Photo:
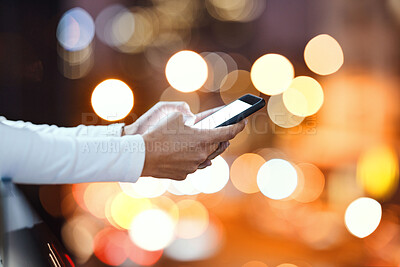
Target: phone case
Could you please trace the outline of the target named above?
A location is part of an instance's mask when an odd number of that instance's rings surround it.
[[[225,122],[217,126],[217,128],[219,127],[231,125],[237,123],[259,110],[265,106],[265,100],[262,98],[251,94],[247,94],[243,96],[238,99],[253,105],[250,108],[241,113],[237,115]]]

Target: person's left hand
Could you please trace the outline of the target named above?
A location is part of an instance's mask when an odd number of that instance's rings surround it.
[[[126,135],[143,134],[148,131],[167,115],[171,113],[178,112],[183,114],[184,118],[194,118],[194,114],[190,110],[189,105],[185,102],[159,102],[154,106],[140,117],[133,123],[124,127],[122,135]]]
[[[180,102],[159,102],[144,114],[140,117],[133,123],[131,125],[125,126],[122,135],[127,135],[142,134],[148,131],[153,127],[163,118],[167,115],[171,113],[177,112],[181,112],[185,117],[190,118],[194,117],[194,124],[206,117],[219,110],[223,106],[204,111],[195,115],[190,111],[189,105],[185,102]],[[208,156],[207,160],[200,164],[199,169],[202,169],[206,167],[211,165],[211,160],[213,159],[225,151],[230,145],[229,141],[220,143],[218,148],[213,153]]]
[[[199,169],[202,169],[212,164],[211,161],[212,160],[216,157],[221,154],[229,147],[230,143],[229,141],[224,141],[226,142],[221,142],[216,150],[211,154],[208,157],[204,162],[199,165]],[[196,116],[195,123],[196,123],[206,117],[209,116],[223,107],[224,106],[220,106],[220,107],[213,108],[197,114],[194,116]]]

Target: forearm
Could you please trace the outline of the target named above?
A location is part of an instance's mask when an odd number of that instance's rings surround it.
[[[39,133],[7,126],[0,122],[0,173],[2,177],[10,177],[15,183],[33,183],[38,184],[73,183],[103,181],[123,181],[135,182],[141,174],[145,157],[145,149],[143,139],[140,135],[119,137],[105,137],[101,138],[60,136],[51,134]]]
[[[92,126],[80,125],[76,127],[59,127],[55,125],[40,124],[40,125],[33,124],[29,122],[19,121],[10,121],[3,117],[0,117],[0,122],[6,125],[16,128],[20,129],[24,129],[39,133],[48,134],[60,135],[65,136],[72,136],[79,137],[77,136],[88,137],[104,137],[121,136],[122,134],[124,124],[121,123],[117,124],[104,125]]]

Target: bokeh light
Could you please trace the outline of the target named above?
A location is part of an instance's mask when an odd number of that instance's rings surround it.
[[[223,238],[223,230],[221,225],[214,220],[212,220],[208,226],[205,232],[198,236],[190,239],[178,238],[172,242],[170,246],[165,249],[165,254],[170,258],[175,260],[184,262],[204,260],[209,258],[216,254],[220,249]]]
[[[206,81],[202,88],[200,89],[201,91],[212,92],[219,90],[222,81],[229,72],[228,71],[228,66],[223,57],[218,53],[213,53],[206,52],[199,54],[203,57],[207,64],[208,68],[208,76]]]
[[[283,98],[282,94],[278,94],[280,95],[275,95],[270,97],[268,101],[267,107],[267,111],[269,116],[273,123],[283,128],[291,128],[296,126],[300,124],[304,119],[304,117],[294,115],[288,111],[283,102]]]
[[[85,205],[90,213],[99,218],[102,219],[106,218],[105,211],[106,207],[106,203],[108,199],[121,192],[121,190],[117,183],[90,183],[85,190],[84,195],[84,199]]]
[[[84,196],[86,188],[88,187],[90,183],[80,183],[78,184],[73,184],[72,187],[71,192],[73,196],[74,200],[75,200],[79,207],[86,211],[88,211],[84,200]]]
[[[292,164],[285,160],[281,159],[271,159],[262,165],[258,172],[257,177],[257,183],[260,190],[263,194],[269,198],[278,200],[279,199],[283,199],[289,197],[293,193],[297,186],[297,173],[295,169]]]
[[[261,261],[253,260],[254,261],[250,261],[242,265],[242,267],[268,267],[268,265]]]
[[[60,205],[62,216],[67,220],[73,217],[79,207],[76,202],[74,198],[72,193],[69,190],[63,194],[64,196],[61,201]]]
[[[163,249],[169,245],[172,241],[174,236],[174,229],[175,225],[173,221],[167,213],[159,209],[149,209],[142,212],[135,217],[132,222],[129,232],[129,234],[133,242],[139,247],[148,251],[155,251]]]
[[[114,18],[112,26],[112,34],[115,46],[121,52],[133,54],[143,52],[151,44],[152,44],[157,35],[159,26],[159,20],[157,15],[152,8],[137,8],[121,12]],[[126,26],[130,24],[130,28]]]
[[[165,193],[170,184],[171,180],[167,179],[162,179],[150,177],[140,177],[135,183],[121,182],[119,184],[122,190],[128,195],[132,197],[141,198],[154,198],[160,196]]]
[[[389,7],[390,12],[392,13],[394,17],[397,21],[397,22],[400,26],[400,3],[398,1],[394,0],[389,0],[387,3],[387,4]]]
[[[294,79],[287,90],[283,94],[283,101],[288,111],[295,115],[304,117],[309,116],[315,114],[319,110],[323,103],[324,99],[324,94],[321,85],[314,79],[310,77],[306,76],[299,76]]]
[[[132,242],[129,242],[128,249],[128,258],[133,262],[141,266],[151,266],[158,262],[162,256],[163,254],[163,250],[153,251],[151,251],[145,250],[137,246]]]
[[[331,36],[327,34],[320,34],[309,41],[306,46],[304,52],[304,58],[306,63],[310,70],[318,74],[323,75],[328,75],[334,73],[339,70],[342,65],[344,61],[344,57],[342,49],[339,43]]]
[[[255,95],[259,95],[259,93],[254,87],[251,81],[249,72],[244,70],[234,70],[225,76],[221,83],[220,90],[220,95],[225,104],[228,104],[232,102],[242,96],[249,93]]]
[[[94,238],[98,231],[100,231],[102,226],[101,223],[99,223],[92,217],[88,215],[80,215],[67,220],[64,224],[61,229],[61,236],[64,244],[69,251],[74,255],[77,262],[81,264],[85,263],[90,258],[94,251],[94,245],[93,247]]]
[[[116,195],[111,197],[106,201],[105,210],[105,216],[107,220],[108,223],[115,228],[119,230],[124,230],[126,229],[122,227],[114,220],[113,215],[113,210],[112,210],[115,197],[119,195],[118,194]],[[114,210],[114,214],[115,216],[115,212]],[[115,210],[115,205],[114,208]],[[136,213],[135,214],[136,216]]]
[[[129,229],[132,221],[136,215],[143,211],[151,208],[151,203],[148,199],[142,198],[134,198],[128,195],[121,191],[112,201],[111,206],[111,215],[116,224],[125,229]]]
[[[399,181],[399,173],[398,158],[395,150],[389,146],[385,145],[380,145],[376,146],[373,146],[362,153],[358,161],[357,168],[357,182],[364,188],[365,192],[372,196],[372,197],[385,200],[391,197],[396,192]]]
[[[127,10],[123,10],[117,14],[113,20],[112,25],[112,32],[113,42],[115,46],[120,46],[126,44],[130,39],[134,33],[135,31],[135,17],[133,13]]]
[[[258,18],[263,12],[266,6],[266,2],[262,0],[238,0],[234,1],[220,0],[209,0],[205,2],[208,11],[211,16],[218,20],[225,21],[243,22],[247,22],[252,21]]]
[[[119,14],[123,14],[129,10],[120,4],[113,4],[101,10],[101,11],[97,16],[95,20],[95,24],[96,30],[95,32],[97,37],[104,43],[110,46],[115,46],[113,35],[113,24],[115,19]],[[130,24],[126,26],[135,26]]]
[[[83,77],[87,75],[93,67],[94,61],[93,45],[91,42],[88,46],[80,50],[74,51],[69,51],[60,46],[56,48],[60,59],[58,66],[59,70],[63,75],[65,77],[69,79],[78,79]]]
[[[172,220],[175,224],[178,222],[179,218],[179,209],[178,207],[172,199],[166,196],[161,196],[159,197],[150,199],[153,208],[159,209],[167,213]]]
[[[193,92],[183,93],[174,89],[175,88],[169,87],[168,88],[164,90],[160,97],[160,101],[182,101],[186,102],[189,106],[191,110],[191,112],[195,114],[199,112],[200,110],[200,100],[199,96],[197,92]]]
[[[289,263],[282,263],[284,264],[280,264],[275,267],[299,267],[297,265]]]
[[[262,165],[266,162],[263,157],[253,153],[246,153],[236,158],[232,165],[230,171],[230,177],[232,182],[237,189],[242,192],[250,194],[258,192],[259,190],[257,183],[257,175],[258,171]]]
[[[320,196],[323,191],[325,184],[325,179],[323,174],[319,168],[312,164],[308,163],[298,163],[297,167],[301,173],[298,176],[298,185],[292,197],[296,200],[303,203],[308,203],[316,200]]]
[[[374,232],[379,225],[381,219],[382,213],[382,209],[380,204],[376,200],[369,198],[365,197],[361,197],[353,201],[347,208],[345,214],[345,222],[346,226],[350,233],[357,237],[362,238],[366,237]]]
[[[203,86],[207,79],[208,73],[207,63],[205,61],[200,55],[192,51],[185,50],[177,53],[172,56],[167,63],[165,71],[166,77],[168,81],[171,86],[179,91],[184,92],[192,92],[197,90]]]
[[[114,266],[118,266],[124,263],[128,257],[127,253],[127,249],[129,240],[127,236],[126,232],[118,230],[114,228],[110,227],[106,227],[96,234],[94,241],[94,253],[99,260],[108,265]]]
[[[177,237],[185,239],[191,239],[199,236],[205,232],[209,224],[209,216],[208,211],[199,201],[189,199],[185,199],[178,202],[176,204],[179,210],[179,220],[176,226],[175,232]]]
[[[167,190],[169,192],[172,194],[177,195],[195,195],[201,193],[200,191],[195,188],[191,181],[191,176],[188,176],[186,179],[181,181],[173,180]]]
[[[75,7],[65,12],[61,18],[57,28],[57,38],[60,44],[65,50],[72,51],[76,51],[81,50],[87,47],[92,42],[95,32],[95,28],[93,20],[89,13],[83,9],[79,7]]]
[[[269,147],[265,148],[260,148],[255,151],[255,153],[261,156],[267,161],[268,161],[275,158],[286,159],[286,160],[288,159],[288,155],[284,153],[284,152],[276,148],[272,148]]]
[[[261,57],[255,61],[251,69],[251,79],[255,87],[258,90],[264,94],[269,95],[275,95],[279,94],[283,92],[288,88],[292,81],[294,77],[294,70],[293,66],[289,60],[285,57],[281,55],[277,54],[266,54]]]
[[[204,169],[198,169],[194,174],[189,174],[187,178],[192,184],[194,188],[203,193],[209,194],[218,192],[224,188],[227,183],[229,179],[229,166],[225,160],[220,156],[219,156],[212,160],[212,165]]]
[[[139,8],[129,9],[119,4],[113,4],[102,10],[97,17],[95,22],[96,28],[96,35],[102,42],[115,49],[122,52],[131,54],[143,52],[150,44],[152,44],[157,35],[160,22],[155,11],[149,8]]]
[[[115,79],[109,79],[104,81],[97,85],[92,94],[91,100],[92,106],[97,115],[105,120],[110,121],[115,121],[120,120],[127,116],[133,108],[134,102],[134,98],[132,90],[123,82],[119,80]]]

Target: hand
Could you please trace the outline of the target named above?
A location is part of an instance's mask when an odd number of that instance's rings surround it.
[[[188,174],[196,171],[201,163],[205,162],[209,156],[213,154],[218,148],[220,143],[227,141],[235,137],[238,133],[244,129],[245,123],[241,122],[234,125],[212,129],[197,129],[185,125],[182,113],[172,113],[167,116],[154,127],[143,134],[146,150],[145,161],[142,176],[151,176],[161,178],[169,178],[177,180],[184,180]]]
[[[159,102],[149,110],[135,121],[135,122],[130,125],[125,126],[122,135],[144,134],[148,130],[153,127],[162,119],[169,114],[176,112],[181,112],[186,118],[194,117],[194,114],[190,110],[190,108],[188,104],[184,102]]]
[[[216,157],[221,154],[229,147],[230,143],[229,141],[224,141],[226,142],[221,142],[218,147],[218,149],[208,156],[206,160],[199,165],[199,169],[202,169],[212,165],[211,159],[212,160]],[[207,110],[201,113],[196,114],[196,116],[195,123],[212,114],[222,108],[224,106],[222,106]],[[247,124],[247,118],[245,121],[245,124]]]

